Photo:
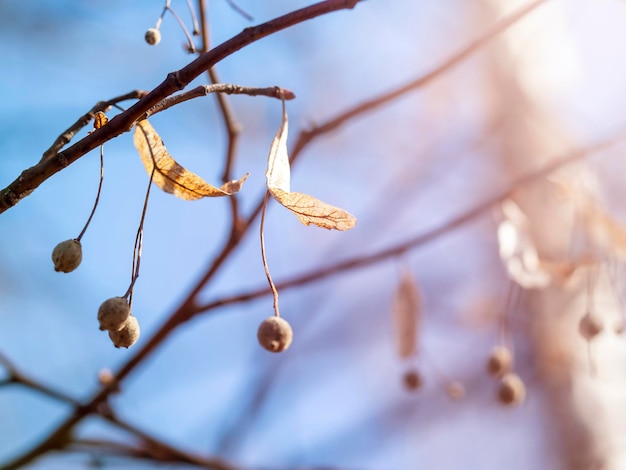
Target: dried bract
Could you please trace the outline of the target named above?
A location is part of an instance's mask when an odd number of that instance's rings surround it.
[[[121,329],[117,331],[109,331],[109,336],[116,348],[122,347],[127,348],[133,345],[138,339],[140,335],[140,329],[138,321],[135,316],[130,315]]]
[[[281,352],[287,349],[291,344],[293,337],[293,332],[291,327],[287,321],[279,317],[273,316],[264,320],[259,327],[257,333],[258,342],[262,347],[271,352]]]
[[[81,244],[78,240],[70,239],[60,243],[53,249],[52,256],[55,271],[67,273],[74,271],[80,264],[82,260],[82,249]]]
[[[130,316],[130,308],[125,298],[121,297],[113,297],[102,303],[98,311],[98,320],[100,324],[100,330],[118,331],[124,327],[126,322]]]

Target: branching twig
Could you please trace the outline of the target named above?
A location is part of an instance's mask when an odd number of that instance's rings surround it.
[[[43,162],[55,156],[61,148],[68,144],[77,132],[88,124],[93,119],[96,112],[104,112],[112,106],[122,101],[133,99],[139,99],[148,94],[148,91],[135,90],[128,93],[111,99],[107,101],[101,101],[97,103],[85,114],[81,117],[58,137],[49,149],[45,151],[39,163]]]
[[[620,141],[626,139],[626,131],[617,136],[580,150],[573,152],[553,161],[546,165],[521,177],[512,183],[509,188],[503,191],[435,228],[397,244],[368,255],[363,255],[299,276],[295,277],[290,280],[276,283],[276,288],[281,291],[313,282],[340,273],[372,265],[401,255],[408,251],[427,244],[461,227],[483,215],[489,214],[493,207],[508,198],[514,190],[545,177],[564,166],[611,147]],[[220,299],[197,307],[192,313],[193,315],[227,305],[248,301],[273,293],[271,289],[264,287],[249,292]]]
[[[334,131],[347,122],[352,121],[355,117],[362,116],[393,101],[412,91],[420,89],[454,68],[463,62],[483,47],[489,42],[548,0],[534,0],[511,14],[504,17],[479,37],[445,60],[427,73],[416,78],[403,85],[396,87],[389,91],[367,100],[343,112],[322,124],[300,134],[291,153],[293,159],[308,142],[321,135]]]
[[[180,70],[170,73],[164,81],[125,111],[112,118],[106,125],[90,134],[63,151],[46,157],[38,164],[22,172],[20,176],[0,192],[0,214],[14,206],[46,180],[101,144],[129,131],[146,111],[170,95],[185,88],[191,81],[223,59],[250,44],[270,35],[316,17],[336,11],[353,8],[360,0],[326,0],[292,12],[256,26],[247,28],[240,33],[216,47],[204,53]]]
[[[166,98],[158,104],[147,111],[139,120],[145,119],[155,114],[163,111],[188,100],[200,97],[205,96],[211,93],[242,94],[250,96],[265,96],[280,99],[283,95],[287,101],[295,98],[295,94],[289,90],[280,88],[275,86],[262,88],[252,87],[247,87],[231,84],[227,84],[217,83],[219,84],[202,85],[183,93]]]
[[[141,116],[164,99],[183,88],[199,75],[227,56],[255,41],[304,21],[330,12],[354,7],[360,0],[327,0],[290,13],[257,26],[249,28],[218,46],[202,54],[195,60],[181,70],[171,73],[162,83],[127,110],[114,117],[104,126],[62,152],[25,171],[0,194],[0,213],[13,206],[47,179],[102,143],[130,130]],[[196,305],[197,296],[223,264],[238,244],[241,236],[260,212],[260,204],[258,211],[254,211],[236,237],[233,233],[207,270],[190,290],[186,298],[164,323],[120,369],[115,375],[115,382],[119,383],[139,364],[160,345],[167,336],[182,323],[201,311]],[[317,135],[332,130],[348,120],[373,109],[409,91],[420,87],[459,63],[489,40],[546,0],[539,0],[501,21],[498,26],[464,53],[449,61],[409,87],[404,87],[386,98],[378,98],[361,107],[347,112],[339,120],[315,133],[303,134],[291,156],[297,156],[302,148]],[[284,283],[285,287],[310,282],[320,277],[375,263],[423,244],[472,220],[489,208],[494,202],[490,201],[435,229],[399,245],[375,254],[346,262]],[[104,386],[84,405],[76,407],[73,413],[41,442],[2,468],[9,470],[20,468],[47,451],[58,447],[70,433],[73,427],[105,401],[112,391],[112,387]],[[517,182],[521,184],[538,176],[530,175]],[[605,143],[591,149],[596,150],[609,145]],[[507,191],[498,197],[509,196]]]

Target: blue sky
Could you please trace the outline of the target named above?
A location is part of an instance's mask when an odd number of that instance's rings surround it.
[[[188,450],[217,454],[251,468],[292,468],[297,465],[370,470],[431,468],[446,469],[550,468],[553,463],[541,392],[531,393],[523,407],[507,411],[493,403],[493,384],[482,376],[484,358],[493,343],[495,327],[468,314],[469,306],[496,300],[506,283],[499,269],[493,224],[488,217],[399,259],[281,293],[281,313],[294,325],[294,346],[280,357],[263,352],[256,343],[256,327],[273,310],[270,297],[225,308],[182,325],[123,385],[123,393],[111,401],[116,411],[134,424]],[[489,196],[500,167],[489,146],[472,145],[481,135],[485,59],[479,55],[433,86],[348,125],[336,133],[311,145],[293,170],[291,187],[351,211],[360,222],[352,232],[332,233],[302,225],[274,203],[265,222],[269,264],[276,281],[380,248],[428,230]],[[0,219],[0,350],[37,378],[81,400],[96,389],[98,369],[119,367],[133,352],[115,350],[97,326],[96,311],[103,299],[125,292],[130,275],[132,248],[148,179],[128,133],[105,145],[105,180],[100,206],[83,241],[84,262],[76,272],[66,275],[53,272],[50,254],[56,243],[77,235],[90,211],[98,180],[98,154],[94,151],[49,180]],[[160,1],[4,2],[0,5],[0,186],[6,186],[25,168],[34,164],[58,134],[96,102],[136,89],[150,89],[191,59],[182,49],[184,38],[172,16],[164,18],[162,44],[149,48],[142,36],[162,12]],[[320,122],[364,99],[424,73],[482,30],[468,19],[479,1],[418,2],[394,0],[364,2],[352,11],[335,13],[260,41],[218,65],[222,81],[252,86],[283,85],[299,97],[288,105],[291,138],[312,122]],[[624,81],[621,21],[626,10],[619,2],[554,1],[543,9],[560,9],[572,63],[557,43],[548,48],[548,61],[532,69],[559,77],[548,65],[570,64],[573,77],[544,103],[568,138],[554,144],[558,149],[602,137],[622,126],[621,87]],[[228,221],[228,202],[218,200],[182,201],[153,189],[147,215],[141,274],[134,293],[134,312],[141,322],[143,341],[156,331],[225,239]],[[425,360],[426,387],[417,395],[406,394],[399,381],[407,366],[396,357],[389,309],[401,263],[410,264],[425,294],[424,347],[440,369],[466,383],[468,399],[451,403]],[[151,120],[175,159],[213,184],[219,182],[225,139],[212,97],[182,105]],[[240,196],[243,209],[248,211],[264,192],[264,172],[270,142],[280,123],[279,101],[238,96],[230,98],[243,129],[235,174],[252,173]],[[68,409],[22,389],[0,388],[0,463],[28,448],[68,413]],[[202,297],[210,300],[265,285],[256,226]],[[250,24],[220,0],[210,2],[213,43],[221,42]],[[239,2],[259,23],[308,2]],[[84,468],[87,457],[59,455],[40,460],[28,468]],[[81,437],[121,436],[96,419],[78,428]],[[538,379],[521,333],[520,356],[529,389]],[[247,412],[251,396],[267,379],[268,393],[256,413]],[[534,46],[529,35],[517,39],[520,49]],[[186,19],[185,1],[173,0],[173,6]]]

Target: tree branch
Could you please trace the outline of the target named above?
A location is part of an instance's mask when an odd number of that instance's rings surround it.
[[[327,0],[292,12],[257,26],[247,28],[237,35],[201,55],[182,69],[168,74],[166,79],[127,110],[114,117],[104,126],[96,130],[65,150],[22,172],[20,176],[0,192],[0,214],[15,205],[53,175],[65,168],[87,153],[104,143],[130,130],[144,113],[165,98],[176,92],[185,88],[191,81],[226,57],[248,45],[274,33],[325,14],[344,9],[352,9],[360,0]]]
[[[205,96],[211,93],[240,94],[251,96],[264,96],[279,99],[291,100],[295,98],[295,94],[289,90],[275,86],[262,88],[251,87],[247,87],[231,84],[220,84],[202,85],[186,92],[171,96],[163,100],[155,106],[148,110],[144,114],[139,120],[143,120],[155,114],[163,111],[188,100],[200,97]]]
[[[282,291],[323,279],[333,275],[372,265],[399,256],[406,252],[427,244],[457,229],[490,212],[494,206],[509,198],[516,189],[545,177],[562,167],[609,148],[622,140],[626,139],[626,131],[614,137],[556,159],[550,163],[523,176],[512,182],[508,189],[504,190],[483,202],[444,223],[440,226],[379,251],[365,256],[360,256],[298,276],[286,281],[278,282],[276,288]],[[272,290],[266,287],[220,299],[198,306],[190,313],[194,315],[225,306],[248,301],[271,294]]]

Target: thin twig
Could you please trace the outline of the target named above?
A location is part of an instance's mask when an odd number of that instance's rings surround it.
[[[178,462],[194,464],[206,468],[211,468],[217,470],[235,470],[235,467],[219,458],[207,457],[198,456],[182,450],[160,440],[131,424],[119,418],[114,413],[103,417],[119,428],[136,436],[147,444],[149,448],[157,449],[157,453],[161,455],[166,454],[170,456]]]
[[[186,92],[171,96],[165,99],[158,104],[147,111],[139,120],[142,120],[191,99],[205,96],[211,93],[240,94],[251,96],[264,96],[279,99],[283,99],[290,100],[295,98],[295,94],[289,90],[277,87],[266,87],[262,88],[254,87],[248,87],[231,84],[217,83],[219,84],[202,85]]]
[[[327,0],[293,12],[257,26],[249,28],[217,47],[206,52],[181,70],[172,73],[158,86],[129,109],[115,117],[107,124],[48,161],[24,171],[18,178],[0,193],[0,213],[15,205],[44,181],[102,143],[130,130],[138,118],[169,95],[183,88],[201,73],[238,50],[262,38],[306,20],[338,10],[353,8],[360,0]],[[195,305],[196,297],[228,258],[250,224],[246,223],[237,237],[231,235],[208,269],[190,290],[186,298],[157,331],[121,367],[114,377],[118,384],[165,340],[175,328],[199,311]],[[55,447],[62,438],[100,403],[104,402],[112,391],[110,387],[103,386],[84,406],[80,407],[38,444],[3,467],[7,470],[17,469],[29,463],[48,450]],[[470,211],[439,228],[412,241],[416,245],[427,242],[437,236],[438,232],[444,233],[464,224],[478,215]],[[340,269],[350,269],[352,265],[374,263],[377,256],[388,256],[384,252],[376,254],[371,260],[353,260]],[[307,135],[299,146],[296,155],[315,135]],[[409,248],[400,246],[395,249],[401,253]],[[252,221],[259,212],[255,212],[247,220]],[[534,2],[535,6],[543,2]]]
[[[139,99],[147,95],[148,91],[139,90],[135,90],[125,94],[106,101],[101,101],[95,104],[87,113],[82,116],[73,124],[60,135],[57,138],[50,148],[45,151],[40,162],[43,162],[55,156],[61,148],[68,144],[77,132],[88,124],[93,119],[96,112],[104,112],[112,106],[122,101],[133,99]]]
[[[232,0],[226,0],[227,4],[234,10],[242,16],[249,21],[253,21],[253,17],[249,14]]]
[[[403,85],[395,87],[391,90],[367,100],[343,112],[322,124],[300,134],[292,151],[292,159],[310,140],[324,134],[334,131],[347,122],[352,121],[355,117],[362,116],[373,110],[388,104],[394,100],[404,96],[408,93],[422,88],[456,67],[482,48],[491,41],[538,7],[549,0],[535,0],[518,9],[513,13],[501,19],[479,37],[471,42],[425,74],[418,77]]]
[[[501,203],[510,196],[515,189],[534,182],[552,173],[562,167],[609,148],[618,142],[626,138],[626,130],[619,135],[583,149],[572,152],[520,177],[511,183],[509,187],[474,207],[451,219],[435,228],[369,255],[363,255],[295,277],[287,281],[277,283],[276,288],[282,290],[306,284],[339,273],[353,270],[378,263],[401,255],[409,251],[427,244],[467,224],[484,215],[489,214],[494,206]],[[211,302],[197,307],[192,313],[193,315],[230,304],[247,301],[269,294],[272,290],[265,288],[261,288],[256,290]]]
[[[0,213],[4,212],[32,193],[40,185],[45,181],[103,143],[129,131],[144,113],[168,96],[183,89],[193,80],[220,61],[241,49],[265,37],[298,24],[335,11],[354,8],[361,0],[327,0],[291,12],[262,24],[248,28],[223,43],[204,53],[180,70],[169,73],[164,81],[125,111],[112,118],[107,125],[93,132],[63,151],[50,156],[34,166],[25,170],[8,186],[0,192]]]

